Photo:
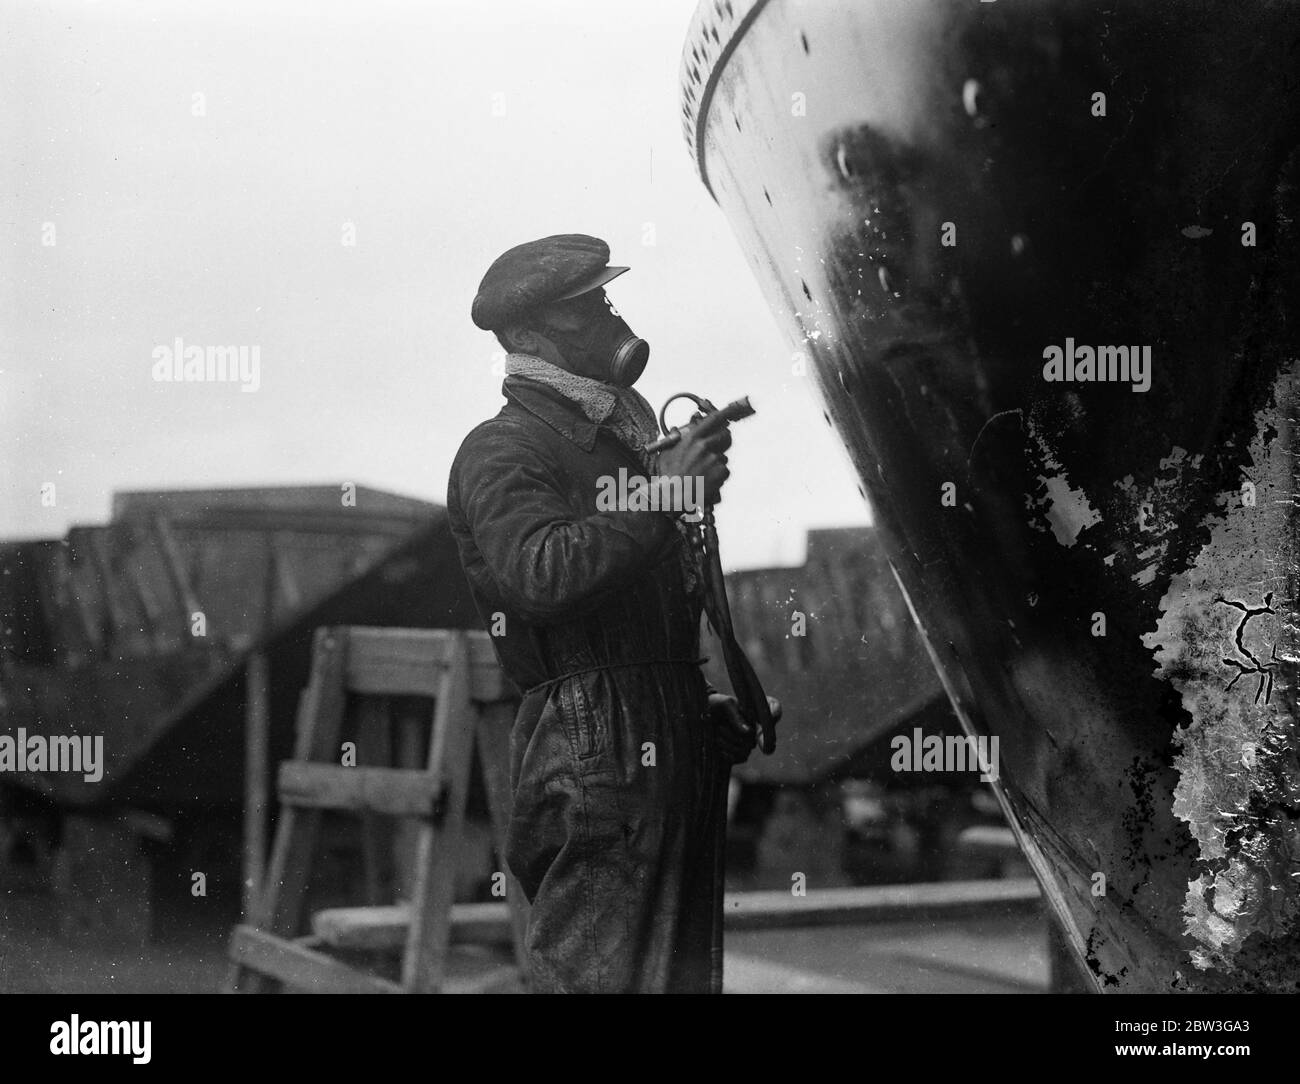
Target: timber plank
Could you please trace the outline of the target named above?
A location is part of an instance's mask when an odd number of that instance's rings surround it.
[[[440,781],[430,773],[379,767],[345,767],[341,765],[286,761],[280,765],[278,781],[281,803],[298,808],[346,810],[402,816],[431,817],[436,815],[443,788]]]
[[[1038,883],[1034,878],[976,880],[810,890],[806,896],[792,896],[788,890],[751,892],[727,894],[723,921],[728,930],[756,930],[889,921],[937,917],[951,918],[967,914],[987,914],[990,908],[1003,907],[1021,913],[1034,913],[1043,903]]]
[[[402,948],[408,935],[410,920],[410,904],[391,905],[330,908],[317,912],[312,918],[312,931],[323,943],[334,949],[386,950]],[[503,902],[456,904],[451,909],[452,942],[504,942],[510,940],[509,905]]]
[[[242,925],[236,927],[231,939],[230,958],[238,966],[274,979],[288,986],[297,987],[318,993],[387,994],[402,993],[401,986],[386,980],[360,971],[300,943],[284,940],[250,926]]]
[[[453,631],[353,626],[349,628],[349,649],[345,682],[351,691],[364,694],[410,695],[436,697],[453,644]],[[501,672],[488,636],[482,632],[468,633],[471,699],[484,703],[512,699],[517,695]]]
[[[447,670],[438,692],[428,759],[428,770],[446,783],[446,814],[437,825],[426,821],[419,828],[414,865],[415,881],[413,899],[420,904],[412,913],[406,948],[403,985],[411,993],[435,992],[441,988],[446,971],[454,888],[454,861],[460,845],[478,712],[471,700],[468,636],[453,632]]]
[[[1041,894],[1034,878],[989,880],[817,889],[800,898],[783,891],[728,893],[725,904],[725,928],[731,932],[956,917],[968,914],[986,914],[991,908],[1006,908],[1017,913],[1036,913],[1042,904]],[[382,949],[400,947],[409,925],[409,905],[333,908],[317,912],[312,921],[313,932],[325,943],[335,948]],[[455,941],[506,941],[512,936],[508,907],[505,903],[456,904],[451,911]]]

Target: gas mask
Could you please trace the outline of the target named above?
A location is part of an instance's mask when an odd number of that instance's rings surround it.
[[[597,378],[622,387],[631,387],[644,371],[649,357],[649,344],[635,334],[621,316],[602,304],[600,310],[581,331],[573,332],[545,326],[542,331],[560,350],[567,361],[586,374],[600,374]]]

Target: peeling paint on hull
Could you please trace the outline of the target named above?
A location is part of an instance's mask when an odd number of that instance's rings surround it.
[[[915,0],[798,3],[793,0],[710,0],[700,6],[683,54],[683,124],[706,186],[722,208],[793,349],[807,355],[829,419],[845,442],[889,545],[891,561],[948,695],[969,733],[1001,737],[1000,799],[1068,939],[1099,991],[1300,989],[1295,698],[1296,612],[1294,373],[1299,323],[1285,311],[1300,295],[1300,86],[1293,73],[1300,37],[1299,0],[1251,0],[1231,6],[1200,0],[1041,0],[1031,5]],[[1044,348],[1069,342],[1151,347],[1151,384],[1044,380]],[[1254,519],[1242,516],[1243,480],[1257,487]]]
[[[1162,616],[1156,632],[1143,638],[1156,655],[1158,676],[1175,686],[1191,722],[1175,736],[1177,783],[1173,808],[1200,845],[1185,904],[1186,933],[1197,942],[1191,956],[1198,970],[1270,972],[1273,958],[1288,959],[1300,904],[1295,885],[1300,869],[1300,743],[1295,726],[1297,685],[1295,502],[1297,491],[1293,436],[1300,386],[1293,370],[1278,377],[1271,403],[1257,415],[1256,433],[1243,472],[1251,486],[1224,495],[1226,510],[1190,567],[1174,576],[1161,603]]]

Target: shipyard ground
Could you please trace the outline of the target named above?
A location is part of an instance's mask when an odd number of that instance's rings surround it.
[[[944,921],[908,921],[735,932],[727,937],[726,990],[735,993],[1037,993],[1048,989],[1046,925],[1040,916],[992,913],[986,916]],[[218,991],[226,976],[225,950],[230,928],[223,925],[162,938],[142,949],[60,940],[48,899],[37,895],[0,894],[0,993],[185,993]]]

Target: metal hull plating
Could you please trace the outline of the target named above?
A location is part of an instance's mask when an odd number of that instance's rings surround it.
[[[1297,736],[1296,373],[1300,251],[1300,4],[1289,0],[973,3],[968,0],[857,0],[853,3],[708,2],[699,9],[683,54],[684,121],[701,172],[783,322],[852,458],[890,546],[890,557],[951,700],[970,733],[1000,736],[1000,797],[1068,938],[1099,991],[1300,989],[1300,740]]]

